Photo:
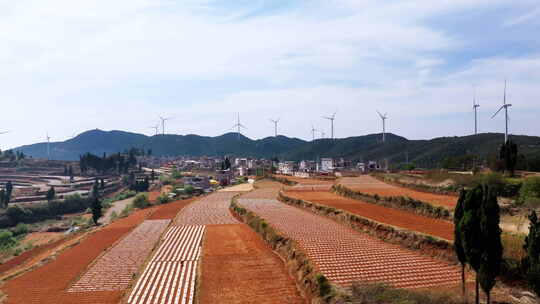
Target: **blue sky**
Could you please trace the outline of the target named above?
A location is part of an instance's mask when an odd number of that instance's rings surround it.
[[[12,131],[0,136],[0,149],[42,141],[48,131],[53,141],[64,140],[87,129],[122,130],[150,134],[160,115],[174,117],[166,125],[166,133],[216,136],[231,130],[236,114],[240,113],[246,136],[260,138],[272,135],[274,126],[268,119],[280,117],[279,132],[284,135],[311,139],[311,125],[329,135],[330,123],[320,117],[336,111],[335,136],[346,137],[380,132],[381,123],[375,111],[388,112],[388,131],[413,139],[470,134],[473,128],[472,101],[475,86],[480,105],[479,126],[480,132],[502,132],[504,125],[503,116],[489,119],[502,103],[504,79],[508,78],[508,100],[512,103],[510,129],[515,134],[540,135],[537,119],[540,115],[540,6],[537,0],[507,1],[496,0],[408,1],[343,0],[271,1],[217,1],[123,0],[110,1],[28,0],[12,1],[0,0],[0,98],[3,112],[0,129]]]

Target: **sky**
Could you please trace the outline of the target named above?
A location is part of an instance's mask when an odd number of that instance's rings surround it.
[[[53,141],[63,141],[89,129],[121,130],[152,135],[160,116],[172,118],[165,124],[167,134],[194,134],[214,136],[232,131],[239,112],[244,135],[254,139],[273,135],[274,126],[270,119],[280,118],[278,134],[306,139],[312,139],[312,126],[318,130],[315,137],[330,136],[330,121],[321,117],[335,114],[334,135],[340,138],[381,132],[382,124],[377,112],[388,113],[387,131],[412,139],[467,135],[475,130],[472,103],[474,95],[479,105],[479,132],[504,132],[504,115],[490,116],[502,105],[505,78],[508,82],[507,100],[510,104],[510,130],[512,134],[540,135],[540,2],[536,0],[387,0],[289,0],[200,0],[114,0],[75,1],[69,0],[0,0],[0,131],[11,131],[0,136],[0,149],[45,141],[47,132]]]

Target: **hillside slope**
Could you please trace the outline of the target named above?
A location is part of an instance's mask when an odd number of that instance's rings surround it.
[[[483,157],[495,154],[503,139],[503,135],[498,133],[485,133],[471,136],[434,138],[430,140],[410,140],[394,134],[387,134],[385,143],[381,143],[381,134],[376,134],[338,139],[320,139],[308,142],[300,139],[283,136],[265,138],[256,140],[234,133],[228,133],[214,137],[194,135],[162,135],[150,136],[120,131],[103,131],[97,129],[85,132],[67,141],[51,143],[51,158],[61,160],[77,160],[79,155],[89,152],[99,155],[120,152],[133,147],[152,150],[154,155],[167,156],[187,155],[194,156],[226,156],[224,155],[264,158],[276,157],[287,160],[315,159],[321,157],[342,157],[354,160],[372,160],[387,159],[392,162],[404,162],[408,157],[409,161],[428,167],[436,166],[440,161],[449,156],[459,156],[467,154],[473,154]],[[519,151],[529,158],[540,158],[540,137],[532,136],[512,135],[511,139],[519,145]],[[47,154],[47,143],[40,143],[20,147],[15,149],[35,158],[45,158]]]

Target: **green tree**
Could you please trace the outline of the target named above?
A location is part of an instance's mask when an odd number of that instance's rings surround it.
[[[94,197],[91,204],[92,219],[93,219],[95,225],[98,225],[98,221],[102,216],[102,203],[98,197]]]
[[[454,249],[457,257],[462,267],[462,294],[464,302],[466,302],[465,277],[465,268],[467,261],[464,247],[462,241],[462,236],[460,232],[460,223],[464,215],[463,206],[466,194],[465,190],[461,190],[459,198],[454,211]]]
[[[499,156],[500,158],[503,162],[504,167],[504,171],[510,174],[510,176],[514,176],[515,168],[517,163],[518,155],[518,149],[517,145],[510,140],[507,141],[507,142],[502,145],[499,152]]]
[[[49,202],[53,200],[55,198],[56,194],[54,187],[55,186],[51,186],[49,190],[47,191],[46,196],[47,201]]]
[[[486,294],[488,304],[490,303],[490,292],[496,282],[496,278],[499,274],[501,266],[502,260],[503,249],[501,241],[500,216],[500,209],[497,200],[497,192],[489,186],[483,185],[483,192],[482,203],[480,207],[480,227],[482,234],[482,242],[480,243],[482,251],[480,268],[477,274],[478,279],[483,290]]]
[[[478,186],[466,192],[463,204],[463,215],[459,224],[459,230],[462,244],[467,262],[477,274],[480,270],[482,253],[482,249],[481,245],[482,241],[480,223],[479,206],[482,201],[482,186]],[[475,303],[479,304],[479,282],[477,276],[475,284]]]
[[[461,217],[456,226],[456,252],[461,263],[463,257],[460,257],[458,250],[460,243],[467,262],[473,269],[476,273],[476,280],[475,289],[476,293],[475,302],[479,304],[479,286],[485,292],[489,303],[491,290],[495,284],[495,280],[499,273],[502,261],[502,254],[501,231],[499,227],[500,216],[499,215],[499,207],[497,201],[496,190],[485,184],[479,185],[468,191],[460,197],[456,211],[457,217]]]
[[[526,252],[526,255],[522,261],[523,268],[525,273],[527,282],[529,286],[536,294],[540,296],[540,223],[538,220],[536,212],[533,210],[529,216],[530,225],[529,226],[529,233],[525,240],[523,248]]]

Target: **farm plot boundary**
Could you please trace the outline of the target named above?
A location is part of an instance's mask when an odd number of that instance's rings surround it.
[[[358,190],[353,190],[343,185],[339,184],[331,186],[331,191],[344,197],[369,203],[380,205],[386,207],[398,209],[421,215],[438,219],[451,220],[453,217],[453,213],[446,208],[441,206],[436,206],[430,203],[418,200],[405,196],[383,196],[368,194]]]
[[[245,223],[261,236],[262,239],[284,260],[289,272],[293,275],[297,285],[310,303],[328,303],[345,297],[345,291],[332,283],[322,274],[318,270],[315,264],[309,259],[307,255],[295,241],[277,231],[263,219],[251,211],[241,206],[235,197],[230,206],[231,212],[241,221]]]
[[[280,191],[278,200],[286,204],[306,210],[311,212],[331,219],[347,226],[357,231],[369,234],[389,243],[400,245],[409,249],[418,250],[433,257],[452,262],[457,262],[453,248],[453,242],[417,232],[397,228],[390,225],[380,223],[346,211],[299,199],[288,196]]]

